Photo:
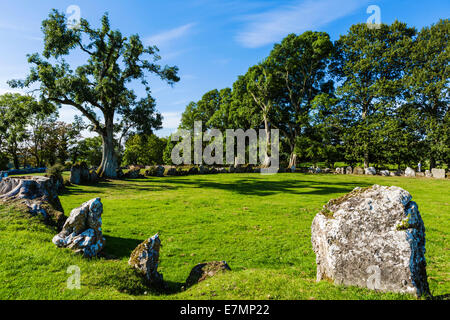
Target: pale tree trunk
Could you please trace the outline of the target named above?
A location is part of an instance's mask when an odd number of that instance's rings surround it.
[[[369,155],[367,151],[365,151],[364,156],[364,168],[368,168],[369,166]]]
[[[105,119],[105,129],[102,135],[103,144],[102,155],[102,160],[100,166],[97,171],[99,177],[108,178],[117,178],[117,172],[118,166],[117,159],[114,148],[114,140],[113,123],[113,119]]]
[[[292,151],[290,155],[289,164],[289,168],[292,168],[292,166],[296,165],[296,161],[297,155]]]
[[[262,164],[262,167],[265,168],[269,167],[271,162],[269,154],[270,146],[270,131],[267,118],[268,117],[264,116],[264,123],[265,127],[266,139],[265,143],[266,145],[266,149],[264,161]]]

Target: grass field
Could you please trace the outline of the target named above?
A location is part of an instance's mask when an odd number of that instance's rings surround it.
[[[450,229],[450,181],[418,178],[334,175],[281,174],[270,176],[255,174],[219,174],[104,182],[94,186],[71,186],[60,198],[66,214],[83,202],[100,196],[104,205],[103,226],[106,243],[105,252],[113,258],[84,259],[67,249],[58,249],[50,241],[57,231],[44,225],[34,218],[5,206],[0,207],[0,299],[413,299],[412,296],[389,293],[382,293],[354,287],[337,286],[325,281],[315,283],[315,257],[310,240],[310,228],[313,217],[329,199],[345,194],[357,186],[368,186],[374,184],[399,186],[409,191],[419,206],[426,228],[427,268],[431,292],[435,297],[450,294],[450,262],[448,237]],[[127,264],[130,253],[142,240],[160,232],[162,242],[160,270],[171,288],[165,292],[150,291]],[[226,260],[233,271],[215,277],[185,290],[181,288],[192,267],[198,263],[214,260]],[[66,284],[69,275],[66,271],[70,265],[78,265],[81,270],[81,290],[68,290]]]

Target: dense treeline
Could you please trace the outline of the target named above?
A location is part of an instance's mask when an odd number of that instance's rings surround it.
[[[274,46],[268,57],[237,78],[231,88],[215,89],[208,92],[198,101],[189,103],[182,115],[180,129],[193,130],[195,120],[202,122],[204,131],[211,129],[266,129],[269,147],[270,129],[280,129],[280,162],[285,166],[304,163],[322,164],[331,167],[337,162],[344,162],[351,165],[404,167],[422,162],[423,167],[447,167],[450,161],[449,76],[450,71],[449,36],[449,20],[445,19],[419,31],[398,21],[373,30],[365,24],[353,25],[347,33],[332,43],[327,33],[309,31],[299,35],[291,34]],[[9,94],[0,95],[0,170],[10,167],[49,166],[59,163],[68,165],[84,161],[90,166],[101,166],[110,148],[114,149],[114,161],[119,165],[132,165],[171,164],[171,152],[174,142],[154,135],[153,130],[161,128],[162,117],[155,109],[155,101],[149,96],[126,112],[119,122],[110,124],[113,132],[112,144],[105,145],[105,136],[82,139],[82,131],[87,129],[97,133],[103,128],[89,108],[86,125],[78,116],[71,125],[58,120],[57,105],[49,98],[35,99],[32,95]],[[54,12],[43,23],[51,34],[55,33],[48,21],[52,21],[62,28],[63,16]],[[72,81],[84,81],[82,75],[78,80],[67,74],[59,75],[54,67],[51,80],[58,84],[57,79],[67,77]],[[176,80],[175,69],[165,70],[171,74],[160,77]],[[80,102],[85,89],[82,85],[74,95]],[[103,32],[110,32],[108,18],[103,17]],[[39,70],[48,71],[49,65],[39,61]],[[75,90],[73,86],[59,90]]]
[[[195,121],[202,121],[203,130],[234,128],[264,128],[268,134],[271,127],[280,130],[282,164],[291,166],[302,162],[323,163],[330,167],[336,162],[379,166],[394,165],[401,167],[421,162],[432,167],[449,165],[450,155],[449,83],[450,78],[449,23],[447,19],[419,31],[397,21],[390,25],[382,24],[379,29],[368,28],[366,24],[353,25],[348,32],[333,43],[327,33],[309,31],[299,35],[291,34],[274,46],[268,57],[256,65],[250,67],[245,75],[239,76],[231,88],[208,91],[199,102],[191,102],[183,113],[180,128],[192,130]]]

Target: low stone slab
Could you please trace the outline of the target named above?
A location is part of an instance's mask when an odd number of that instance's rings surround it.
[[[368,188],[357,188],[341,198],[330,200],[314,218],[311,229],[313,249],[316,255],[317,273],[317,281],[327,278],[333,280],[335,284],[352,285],[383,291],[389,291],[414,294],[420,296],[430,294],[427,280],[425,254],[425,228],[417,205],[407,191],[395,186],[389,187],[375,185]]]
[[[39,176],[26,176],[24,177],[5,177],[0,182],[0,201],[16,205],[22,205],[26,207],[31,215],[40,215],[44,218],[44,222],[47,224],[56,226],[60,231],[67,218],[64,214],[64,212],[58,196],[58,187],[51,178]]]
[[[191,271],[186,281],[186,287],[189,287],[200,282],[212,277],[221,272],[230,271],[231,269],[225,261],[212,261],[214,262],[202,263],[195,266]]]
[[[434,178],[441,179],[445,179],[446,177],[445,173],[445,169],[441,169],[433,168],[431,171],[431,173],[433,177]]]
[[[369,167],[364,169],[366,175],[376,175],[377,173],[376,169],[373,167]]]

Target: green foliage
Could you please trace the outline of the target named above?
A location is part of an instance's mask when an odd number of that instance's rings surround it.
[[[166,143],[166,145],[163,152],[163,163],[167,165],[173,165],[173,163],[171,159],[171,153],[176,143],[171,141],[171,137],[168,137]]]
[[[412,108],[418,111],[416,120],[421,128],[421,133],[424,137],[424,143],[426,146],[426,155],[430,162],[430,167],[435,167],[436,161],[440,160],[448,164],[450,155],[450,122],[449,117],[450,96],[449,92],[450,66],[450,19],[442,20],[441,20],[429,27],[424,27],[419,33],[413,44],[410,62],[407,69],[404,81],[407,100]]]
[[[46,173],[48,176],[53,177],[57,179],[61,179],[63,178],[62,175],[65,169],[64,165],[58,163],[54,165],[48,168],[47,167]]]
[[[76,159],[86,162],[90,166],[99,166],[101,162],[102,158],[102,138],[99,136],[91,138],[86,138],[80,141],[77,146],[77,155]],[[76,161],[72,161],[75,163]]]
[[[163,164],[163,154],[166,143],[165,139],[161,139],[154,135],[139,135],[137,134],[132,136],[126,141],[125,145],[125,149],[123,159],[123,165],[148,165]]]
[[[367,168],[369,161],[374,161],[378,151],[379,143],[381,139],[380,122],[389,111],[394,109],[401,101],[402,83],[411,50],[413,38],[416,33],[416,29],[407,27],[406,24],[397,21],[390,25],[381,24],[380,28],[369,28],[365,23],[352,26],[347,34],[341,36],[335,44],[335,54],[333,58],[332,72],[341,83],[336,92],[341,102],[348,107],[351,114],[352,122],[343,138],[346,149],[346,158],[353,161],[363,159]]]

